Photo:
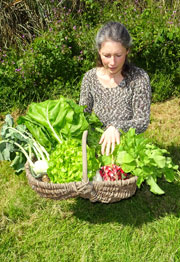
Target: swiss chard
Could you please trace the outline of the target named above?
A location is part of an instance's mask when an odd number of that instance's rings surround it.
[[[83,111],[84,107],[76,104],[73,100],[65,98],[62,95],[59,100],[47,100],[43,102],[39,103],[32,103],[29,108],[25,116],[21,116],[18,120],[18,124],[25,124],[33,136],[36,140],[50,151],[55,147],[57,143],[61,143],[63,139],[66,139],[70,137],[77,138],[81,139],[83,131],[87,129],[89,125],[87,121]]]

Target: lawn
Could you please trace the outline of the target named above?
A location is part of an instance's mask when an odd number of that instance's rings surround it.
[[[88,200],[79,198],[60,201],[51,200],[40,198],[31,188],[28,184],[25,173],[17,176],[14,173],[8,162],[0,162],[0,261],[9,262],[34,262],[38,261],[59,262],[149,262],[176,262],[180,261],[180,180],[173,183],[168,183],[163,180],[159,181],[159,184],[166,193],[162,196],[153,195],[149,190],[148,186],[143,185],[141,189],[138,189],[133,197],[113,204],[92,203]],[[145,135],[149,137],[156,143],[162,147],[168,149],[175,163],[180,164],[180,99],[176,98],[162,103],[152,104],[151,111],[151,122]]]

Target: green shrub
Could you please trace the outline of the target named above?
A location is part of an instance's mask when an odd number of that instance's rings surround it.
[[[1,111],[4,111],[12,107],[15,101],[17,107],[25,108],[32,101],[40,101],[57,97],[61,94],[66,95],[75,99],[78,100],[81,80],[83,74],[94,65],[95,55],[94,50],[90,49],[90,42],[92,44],[92,31],[87,32],[89,25],[77,23],[74,19],[73,13],[69,10],[63,9],[60,14],[61,20],[57,20],[50,26],[48,31],[43,33],[41,37],[37,37],[21,54],[13,58],[15,62],[12,63],[12,56],[9,52],[5,62],[1,63],[2,71],[0,82],[0,93],[2,102]]]
[[[101,25],[108,21],[112,20],[121,22],[127,27],[131,34],[133,39],[133,46],[130,55],[131,61],[138,66],[144,68],[150,76],[153,94],[153,101],[163,101],[175,95],[180,95],[180,86],[178,85],[179,75],[179,56],[180,52],[178,20],[177,12],[172,8],[165,6],[160,6],[160,2],[152,1],[127,1],[126,5],[121,1],[109,1],[103,0],[99,1],[91,0],[75,1],[63,1],[62,4],[53,9],[54,17],[53,21],[47,25],[48,30],[44,31],[41,36],[37,37],[29,44],[20,49],[24,50],[19,53],[14,49],[10,51],[0,50],[0,97],[1,111],[8,111],[15,103],[17,107],[26,108],[29,103],[33,101],[40,101],[55,98],[61,94],[73,98],[78,102],[81,82],[84,73],[95,65],[96,55],[96,51],[94,47],[94,38]]]
[[[162,101],[174,95],[180,95],[180,86],[178,86],[179,70],[180,42],[180,35],[177,10],[169,7],[162,6],[163,2],[159,1],[143,1],[145,2],[134,1],[136,2],[128,1],[125,7],[120,1],[114,1],[113,5],[109,12],[106,12],[106,20],[114,20],[122,22],[129,30],[133,39],[133,45],[130,57],[132,62],[138,66],[144,68],[150,76],[153,93],[153,101]]]

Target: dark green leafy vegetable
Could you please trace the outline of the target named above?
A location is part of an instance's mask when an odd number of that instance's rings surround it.
[[[53,149],[57,143],[61,143],[63,139],[65,139],[69,137],[81,139],[83,131],[88,129],[89,125],[87,121],[83,111],[84,107],[76,104],[73,100],[65,98],[62,95],[59,100],[47,100],[43,102],[39,103],[32,103],[29,107],[27,114],[25,116],[21,116],[18,120],[18,124],[25,124],[35,139],[48,150],[51,151],[52,147]]]
[[[29,151],[29,147],[27,143],[27,140],[25,139],[23,134],[25,133],[26,129],[25,125],[20,125],[15,128],[17,129],[14,129],[14,121],[11,115],[9,114],[7,115],[6,115],[4,123],[1,129],[1,136],[2,140],[0,142],[0,160],[4,160],[11,161],[11,166],[13,167],[17,174],[18,174],[24,170],[24,165],[26,161],[26,158],[22,152],[19,148],[15,143],[17,143],[21,145],[24,149],[24,150],[28,152]],[[21,133],[17,132],[20,131]]]
[[[85,116],[89,125],[88,130],[87,144],[91,147],[95,148],[97,154],[98,153],[100,152],[100,146],[99,144],[100,138],[103,132],[103,126],[101,122],[97,116],[96,116],[94,112],[90,113],[85,112]]]

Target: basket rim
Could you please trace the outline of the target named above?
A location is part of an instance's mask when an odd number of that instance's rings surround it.
[[[123,186],[129,184],[127,185],[135,183],[137,181],[138,177],[133,175],[133,176],[129,178],[124,180],[110,181],[91,181],[96,184],[109,185],[121,185]]]
[[[26,174],[28,178],[32,183],[41,186],[48,187],[53,187],[54,189],[59,188],[60,185],[68,185],[76,183],[78,184],[83,183],[83,179],[80,181],[73,181],[65,183],[58,183],[48,182],[44,182],[32,176],[30,169],[30,164],[29,166],[28,160],[25,165],[25,168]],[[112,185],[116,185],[120,186],[121,185],[123,186],[135,183],[137,180],[137,176],[133,176],[129,178],[124,180],[110,181],[88,181],[88,183],[90,183],[100,185],[106,185],[104,186]]]
[[[28,160],[25,165],[25,169],[26,175],[30,183],[36,186],[37,186],[49,189],[51,188],[56,189],[60,189],[58,188],[64,186],[73,185],[74,183],[78,184],[80,184],[83,182],[81,181],[74,181],[66,183],[61,183],[45,182],[40,180],[32,176],[30,169],[30,164],[29,166]]]

